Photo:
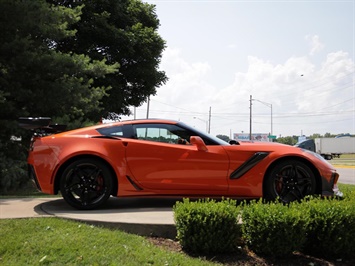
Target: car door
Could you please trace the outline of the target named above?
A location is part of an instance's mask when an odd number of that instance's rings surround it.
[[[134,180],[144,188],[155,190],[170,190],[170,193],[175,190],[184,190],[190,194],[199,194],[208,192],[215,193],[228,190],[228,181],[227,176],[229,165],[229,159],[223,147],[218,145],[213,145],[209,146],[207,151],[198,150],[196,146],[188,143],[189,134],[176,125],[162,124],[140,124],[134,126],[134,131],[137,139],[130,141],[126,147],[126,158],[128,167],[133,176]]]

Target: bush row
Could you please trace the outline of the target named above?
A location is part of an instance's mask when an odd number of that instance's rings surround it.
[[[295,251],[299,251],[311,255],[325,254],[329,257],[352,257],[355,251],[355,190],[351,190],[343,201],[333,198],[325,199],[310,197],[298,203],[294,202],[287,205],[276,202],[250,201],[237,205],[235,200],[225,199],[219,201],[208,199],[193,201],[185,199],[174,206],[174,215],[177,232],[177,238],[184,250],[196,253],[224,253],[234,251],[243,244],[256,253],[267,256],[280,257],[289,255]]]
[[[191,201],[188,199],[184,199],[183,202],[178,202],[173,206],[174,214],[177,231],[177,237],[182,247],[190,252],[201,253],[208,253],[215,252],[217,253],[230,252],[236,249],[239,244],[241,232],[241,229],[238,223],[239,212],[236,206],[236,201],[230,200],[223,200],[218,202],[209,199],[196,201]]]

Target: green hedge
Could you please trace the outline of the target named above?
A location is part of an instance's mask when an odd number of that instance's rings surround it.
[[[300,250],[306,241],[306,235],[308,223],[307,217],[297,203],[292,203],[287,206],[279,203],[264,203],[260,200],[244,205],[242,216],[242,233],[245,244],[253,251],[260,254],[276,257],[280,257],[288,255],[296,250]]]
[[[174,215],[177,231],[177,238],[184,249],[196,253],[222,253],[235,251],[238,246],[245,245],[251,250],[266,256],[279,257],[286,256],[296,251],[300,251],[306,254],[317,255],[322,254],[323,257],[340,258],[353,257],[355,252],[355,186],[348,186],[342,189],[345,196],[343,200],[332,198],[327,199],[310,197],[298,203],[297,202],[284,205],[278,202],[265,203],[260,200],[258,201],[245,202],[238,207],[235,200],[226,200],[216,201],[208,199],[204,200],[192,201],[185,199],[174,206]]]
[[[195,201],[191,201],[188,199],[184,199],[183,202],[177,202],[174,206],[174,215],[177,232],[177,237],[183,249],[196,253],[217,253],[230,252],[236,249],[239,243],[241,236],[239,224],[238,226],[239,212],[240,212],[236,206],[236,201],[230,200],[215,201],[208,199]]]
[[[306,212],[309,219],[309,224],[307,228],[307,240],[303,249],[303,252],[315,255],[322,254],[326,254],[331,257],[341,256],[342,257],[353,257],[355,253],[355,200],[345,200],[341,201],[332,199],[333,200],[325,200],[315,199],[310,201],[302,203],[302,209]]]

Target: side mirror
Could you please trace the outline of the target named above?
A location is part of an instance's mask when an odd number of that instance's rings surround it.
[[[198,151],[206,151],[204,152],[208,151],[208,149],[201,137],[197,136],[191,136],[190,139],[190,144],[194,145],[195,146],[196,146]]]

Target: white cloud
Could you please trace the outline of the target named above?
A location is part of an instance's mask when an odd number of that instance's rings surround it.
[[[207,76],[211,73],[211,66],[206,62],[196,62],[190,63],[182,57],[181,53],[178,49],[173,49],[168,47],[164,53],[162,58],[161,67],[166,73],[169,78],[169,80],[166,85],[160,89],[156,99],[167,100],[167,104],[174,104],[181,107],[188,106],[192,103],[203,99],[200,94],[206,95],[206,93],[210,93],[213,88],[205,81]]]
[[[161,66],[170,79],[165,85],[157,89],[157,95],[151,98],[150,116],[175,119],[179,119],[203,130],[206,124],[192,117],[208,120],[211,106],[211,134],[228,134],[232,132],[249,132],[249,97],[272,104],[274,120],[273,133],[277,135],[292,135],[320,133],[355,133],[355,82],[354,49],[353,45],[354,21],[353,4],[349,2],[293,1],[289,3],[270,1],[255,3],[251,1],[195,1],[145,1],[155,3],[161,24],[160,34],[167,41],[168,47],[163,56]],[[266,133],[270,131],[270,114],[271,108],[257,101],[253,101],[252,110],[253,130]],[[146,104],[138,109],[142,114],[136,117],[146,117]]]
[[[248,56],[248,69],[244,72],[236,72],[234,81],[230,85],[218,89],[206,81],[213,73],[213,67],[207,62],[189,62],[181,51],[169,47],[163,54],[161,68],[168,74],[169,82],[157,90],[157,95],[151,98],[150,117],[168,118],[183,121],[202,130],[206,129],[206,122],[209,118],[209,110],[211,106],[211,131],[213,135],[222,134],[229,135],[234,132],[249,132],[249,120],[250,116],[249,101],[250,94],[257,101],[253,101],[253,132],[269,133],[271,129],[270,107],[262,103],[271,103],[273,108],[273,134],[280,135],[292,135],[320,133],[354,133],[355,126],[354,121],[354,62],[347,53],[341,51],[328,54],[319,68],[307,57],[291,57],[282,64],[275,64],[254,56]],[[146,104],[139,108],[137,118],[146,118]]]
[[[312,35],[314,36],[307,35],[305,38],[309,43],[310,48],[309,55],[313,56],[314,55],[324,49],[324,45],[320,40],[319,36],[317,35]]]

